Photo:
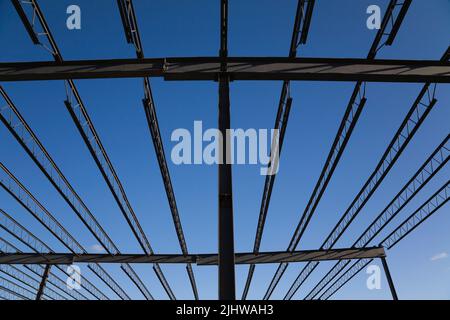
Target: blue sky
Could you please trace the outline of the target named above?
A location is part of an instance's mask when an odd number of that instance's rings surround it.
[[[143,92],[141,79],[104,79],[75,81],[95,126],[123,184],[132,205],[155,251],[159,253],[180,253],[167,200],[141,103]],[[262,251],[285,250],[321,171],[353,89],[354,83],[312,82],[292,82],[293,104],[261,247]],[[171,132],[178,128],[193,129],[194,120],[202,120],[204,129],[217,127],[217,84],[210,82],[169,82],[154,78],[152,88],[169,167],[189,250],[196,253],[217,251],[217,167],[204,165],[175,165],[170,162]],[[65,93],[63,81],[52,82],[2,83],[5,89],[74,187],[123,253],[141,252],[139,247],[64,106]],[[300,249],[318,248],[368,178],[423,85],[411,84],[368,83],[367,88],[367,103],[332,179],[300,244]],[[219,1],[205,0],[134,0],[144,50],[147,57],[192,56],[217,56],[219,42]],[[125,40],[116,1],[60,1],[40,0],[40,4],[64,59],[134,58],[134,50]],[[448,205],[387,254],[400,299],[450,299],[450,258],[431,261],[431,257],[443,252],[450,253],[450,209]],[[296,6],[296,0],[229,0],[229,56],[287,56]],[[334,1],[320,0],[316,2],[307,44],[299,49],[299,57],[365,57],[377,31],[366,29],[366,7],[375,3],[384,10],[388,0]],[[438,103],[377,191],[336,246],[349,246],[391,199],[449,132],[450,92],[448,85],[439,85],[437,91]],[[393,46],[382,49],[377,58],[439,59],[449,44],[450,20],[450,2],[445,0],[413,2]],[[0,126],[0,159],[36,196],[87,249],[97,243],[4,126]],[[275,119],[281,82],[231,83],[232,128],[272,128]],[[236,251],[252,251],[264,180],[259,174],[259,165],[242,165],[233,167],[233,179]],[[9,0],[0,0],[0,61],[52,60],[49,53],[32,44]],[[0,206],[58,251],[66,250],[7,194],[0,190]],[[363,271],[334,297],[344,299],[389,299],[390,295],[383,278],[382,289],[370,291],[365,286],[367,275]],[[386,234],[411,213],[450,177],[448,165],[423,189],[382,234]],[[163,270],[177,297],[191,300],[192,294],[183,266],[163,265]],[[217,298],[217,270],[213,267],[194,267],[201,299]],[[277,265],[257,266],[249,295],[251,299],[261,299]],[[150,266],[136,265],[135,269],[157,299],[167,299]],[[82,14],[82,29],[71,31],[66,28],[66,7],[71,4],[79,4]],[[272,298],[282,298],[304,264],[291,264]],[[133,298],[143,298],[118,266],[105,266]],[[328,270],[332,263],[322,263],[295,297],[302,298]],[[248,268],[239,266],[237,270],[237,296],[241,295]],[[109,292],[99,280],[83,269],[99,287]],[[0,236],[12,240],[3,230]]]

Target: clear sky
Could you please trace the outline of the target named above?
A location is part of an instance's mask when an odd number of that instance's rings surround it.
[[[142,106],[143,89],[141,79],[76,80],[78,88],[95,126],[123,184],[132,205],[156,253],[176,253],[180,251],[155,154]],[[354,83],[292,82],[293,104],[281,159],[280,170],[275,183],[261,247],[262,251],[285,250],[318,178],[354,87]],[[171,133],[178,128],[193,129],[194,120],[202,120],[204,129],[217,127],[217,82],[165,82],[161,79],[154,79],[152,85],[159,122],[180,214],[189,250],[194,253],[217,252],[217,167],[205,165],[175,165],[170,161]],[[123,253],[142,253],[64,105],[65,93],[63,81],[41,82],[2,83],[5,89],[74,187]],[[299,249],[315,249],[320,246],[370,174],[420,91],[421,84],[368,83],[367,88],[367,103],[332,179],[300,244]],[[195,56],[217,56],[219,44],[219,0],[134,0],[135,9],[146,57]],[[59,0],[39,2],[64,58],[81,59],[134,58],[134,50],[125,40],[116,1]],[[431,260],[434,255],[450,252],[450,209],[448,205],[387,254],[399,298],[450,299],[450,258]],[[229,56],[286,56],[288,52],[297,0],[229,0]],[[366,8],[373,3],[379,5],[384,13],[388,0],[353,0],[337,1],[317,0],[307,44],[299,48],[299,57],[365,57],[377,31],[366,29]],[[382,184],[335,247],[350,246],[370,222],[386,205],[449,132],[450,114],[450,91],[448,85],[438,85],[437,104]],[[449,45],[450,27],[450,0],[415,0],[411,6],[393,46],[382,48],[377,58],[420,59],[439,59]],[[94,252],[97,243],[4,126],[0,127],[0,159],[90,252]],[[233,168],[233,179],[236,252],[252,251],[265,177],[259,175],[259,165],[240,165]],[[275,119],[281,82],[231,83],[231,120],[233,128],[272,128]],[[10,1],[0,0],[0,61],[52,60],[50,54],[41,48],[33,45]],[[0,189],[0,206],[58,251],[66,251],[59,243],[4,191]],[[365,271],[361,273],[334,297],[345,299],[390,299],[384,276],[381,290],[367,290]],[[415,197],[378,239],[396,226],[449,179],[450,171],[447,166]],[[188,299],[193,297],[184,266],[163,265],[163,270],[177,297]],[[217,268],[193,266],[201,299],[217,298]],[[264,294],[277,265],[257,266],[249,294],[250,299],[260,299]],[[136,265],[135,268],[156,299],[167,298],[150,266]],[[276,300],[284,296],[303,264],[291,264],[273,295]],[[71,4],[79,4],[82,14],[82,30],[66,29],[66,7]],[[128,278],[115,266],[105,266],[133,298],[142,299],[141,295]],[[322,263],[294,298],[303,298],[333,263]],[[241,296],[247,274],[247,266],[237,268],[237,297]],[[101,288],[111,292],[84,267],[83,271]],[[1,230],[0,235],[28,251]]]

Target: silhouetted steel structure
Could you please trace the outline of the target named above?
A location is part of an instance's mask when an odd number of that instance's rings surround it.
[[[243,80],[263,81],[271,80],[348,81],[385,82],[427,82],[450,83],[450,64],[446,61],[408,60],[374,60],[342,58],[310,58],[250,57],[228,57],[222,58],[210,57],[178,58],[126,59],[69,61],[61,62],[38,62],[0,63],[0,81],[62,80],[71,79],[118,78],[143,77],[162,77],[166,80],[179,81],[215,81],[224,76],[234,81]],[[227,71],[222,71],[223,63],[227,66]]]
[[[159,127],[149,78],[144,78],[144,95],[143,104],[145,113],[158,161],[172,216],[180,247],[184,256],[188,254],[188,250],[178,210],[171,180],[168,168]],[[136,52],[137,58],[142,59],[144,55],[134,8],[132,1],[126,0],[117,0],[121,16],[127,42],[133,44]],[[187,264],[187,271],[195,299],[198,299],[198,293],[193,270],[191,265]]]
[[[121,254],[117,255],[103,254],[76,254],[54,253],[0,253],[0,264],[49,264],[53,265],[57,264],[90,263],[163,263],[172,264],[189,263],[201,265],[218,265],[219,259],[217,254],[199,254],[195,255],[159,254],[150,255],[140,254]],[[360,248],[321,250],[312,250],[288,252],[260,252],[256,254],[252,253],[235,253],[235,264],[255,264],[272,263],[286,261],[292,262],[315,261],[346,260],[381,257],[385,257],[385,253],[383,247],[376,247],[372,248]]]
[[[59,300],[110,299],[83,275],[80,290],[68,290],[64,280],[54,273],[55,269],[70,274],[60,266],[75,263],[88,263],[88,268],[121,299],[131,299],[125,291],[99,263],[117,263],[146,299],[154,299],[151,293],[129,263],[150,263],[168,298],[177,299],[159,264],[185,263],[194,298],[200,299],[192,265],[218,265],[219,300],[232,300],[236,299],[235,264],[250,264],[242,298],[247,299],[256,264],[280,263],[263,298],[269,299],[291,262],[307,262],[285,295],[290,300],[322,260],[339,260],[336,264],[307,295],[304,299],[328,299],[374,259],[379,257],[384,268],[393,299],[399,299],[386,260],[385,248],[392,248],[446,203],[450,194],[449,180],[377,246],[368,246],[392,220],[447,163],[450,156],[449,134],[445,138],[404,186],[354,243],[351,248],[335,249],[335,245],[383,181],[437,102],[435,91],[437,83],[450,83],[450,46],[439,61],[374,59],[381,48],[392,45],[411,4],[412,0],[390,1],[366,59],[297,58],[298,47],[306,43],[315,5],[315,0],[298,0],[288,57],[228,57],[228,0],[220,0],[219,52],[217,57],[169,58],[145,58],[134,7],[132,0],[116,0],[126,41],[134,46],[137,59],[65,61],[36,0],[11,0],[33,44],[41,46],[52,55],[54,61],[10,63],[0,63],[0,81],[65,80],[67,97],[64,104],[132,232],[144,254],[122,254],[58,166],[2,86],[0,93],[6,104],[0,111],[1,121],[79,219],[105,250],[106,254],[89,254],[78,241],[7,167],[0,161],[0,186],[9,194],[32,216],[68,249],[71,253],[56,253],[39,238],[0,208],[0,228],[29,248],[33,253],[22,252],[15,245],[0,237],[0,273],[10,278],[0,277],[0,299],[37,299]],[[249,253],[234,253],[232,167],[227,158],[231,144],[230,137],[226,132],[230,127],[230,82],[247,80],[283,80],[274,127],[281,133],[273,142],[281,153],[292,104],[290,81],[357,81],[323,168],[286,251],[260,252],[262,237],[276,175],[266,175],[253,248]],[[223,160],[218,166],[218,254],[191,254],[188,250],[165,154],[150,83],[150,77],[161,77],[170,81],[216,81],[218,85],[218,127],[224,137],[219,158]],[[143,107],[161,174],[180,248],[182,254],[155,254],[143,230],[114,167],[91,120],[73,79],[117,78],[136,77],[143,78]],[[424,85],[378,163],[354,199],[318,250],[297,250],[300,241],[331,179],[366,103],[366,82],[418,82]],[[278,161],[271,153],[270,167]],[[358,260],[347,269],[352,260]]]
[[[328,185],[349,140],[367,100],[365,95],[366,91],[366,87],[365,83],[358,81],[355,86],[346,109],[345,113],[320,175],[295,231],[288,246],[288,250],[295,250],[315,211]],[[381,25],[370,48],[367,58],[369,60],[373,60],[380,49],[385,45],[391,45],[393,41],[391,34],[397,34],[393,26],[390,31],[388,30],[389,22],[395,19],[394,25],[400,26],[398,14],[394,19],[394,11],[397,1],[391,0],[382,21]],[[286,264],[280,264],[264,296],[264,300],[270,297],[285,271],[288,265]],[[406,1],[401,5],[401,13],[408,9],[410,1]],[[381,41],[387,36],[392,39],[389,43]]]

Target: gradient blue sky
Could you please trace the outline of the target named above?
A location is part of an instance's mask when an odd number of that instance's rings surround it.
[[[86,106],[124,186],[133,207],[155,251],[159,253],[176,253],[180,252],[156,158],[141,103],[143,92],[141,79],[76,80]],[[280,166],[268,214],[261,250],[285,250],[320,173],[353,89],[354,83],[297,82],[292,84],[293,103]],[[210,82],[170,82],[154,79],[152,85],[159,121],[175,192],[189,250],[196,253],[217,251],[217,167],[204,165],[176,166],[170,162],[170,135],[176,127],[192,130],[194,120],[202,120],[204,128],[217,127],[217,84]],[[64,106],[65,93],[63,82],[1,83],[69,180],[122,251],[128,253],[141,251]],[[320,246],[370,174],[419,92],[421,84],[371,84],[367,86],[367,103],[334,175],[300,244],[300,249],[314,249]],[[134,0],[143,45],[147,57],[185,56],[212,56],[218,53],[219,0]],[[65,59],[134,58],[133,48],[125,40],[116,1],[100,0],[41,1],[40,5]],[[450,258],[432,261],[430,257],[443,252],[450,253],[450,209],[448,205],[387,254],[400,299],[450,299]],[[287,56],[297,0],[229,0],[229,55],[234,56]],[[316,57],[365,57],[376,33],[366,28],[366,6],[376,4],[385,9],[388,0],[357,0],[334,1],[320,0],[316,2],[307,44],[299,49],[299,56]],[[391,199],[449,132],[450,108],[449,85],[439,85],[437,92],[438,103],[383,183],[336,246],[349,246]],[[413,2],[393,46],[381,49],[378,58],[439,59],[449,44],[450,26],[450,2],[446,0],[418,0]],[[47,207],[87,249],[97,243],[2,124],[0,128],[0,159]],[[272,128],[275,117],[281,86],[279,82],[240,82],[231,84],[232,128]],[[264,180],[257,165],[234,166],[233,175],[236,251],[252,251]],[[32,44],[9,0],[0,0],[0,61],[52,60],[49,53]],[[5,192],[0,190],[0,207],[15,217],[58,251],[66,251],[59,243]],[[382,290],[369,291],[365,286],[367,274],[362,272],[334,297],[345,299],[389,299],[390,295],[383,277]],[[450,177],[450,171],[447,165],[408,205],[382,235],[393,229]],[[213,267],[194,267],[201,299],[217,298],[217,270]],[[191,289],[183,266],[163,265],[163,269],[177,297],[192,299]],[[248,298],[261,299],[277,265],[257,266]],[[158,300],[167,298],[150,266],[136,265],[136,270]],[[66,7],[77,3],[82,9],[82,30],[70,31],[65,27]],[[292,264],[274,293],[273,298],[282,298],[304,264]],[[106,266],[133,298],[143,298],[118,266]],[[302,298],[328,270],[332,263],[322,263],[295,297]],[[237,268],[237,293],[240,298],[247,273],[247,266]],[[94,283],[108,292],[104,285],[85,269]],[[12,240],[3,230],[0,236]]]

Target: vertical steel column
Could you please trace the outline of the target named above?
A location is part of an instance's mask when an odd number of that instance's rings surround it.
[[[44,273],[43,272],[41,283],[40,283],[38,291],[36,295],[36,300],[41,300],[41,299],[43,295],[44,289],[46,285],[47,278],[48,278],[51,266],[49,263],[45,268]]]
[[[223,138],[221,144],[219,157],[220,161],[218,167],[218,187],[219,195],[218,202],[219,206],[218,219],[218,231],[219,241],[218,256],[219,300],[235,300],[235,276],[233,214],[232,187],[232,171],[231,162],[229,158],[231,144],[229,132],[230,124],[229,77],[225,74],[221,74],[218,79],[219,83],[219,109],[218,126]],[[220,57],[224,58],[228,56],[227,47],[228,2],[228,0],[221,0],[220,43]],[[227,68],[226,63],[222,63],[221,71],[226,72]]]
[[[228,24],[228,0],[220,0],[220,13],[221,17],[220,24],[220,51],[219,53],[220,57],[224,58],[228,56],[227,44]],[[227,70],[223,70],[221,71],[225,71]]]
[[[229,157],[230,153],[230,133],[229,135],[230,124],[229,79],[225,76],[219,77],[219,115],[218,126],[223,138],[219,157],[220,161],[218,171],[219,197],[218,201],[219,203],[218,224],[219,244],[218,254],[219,260],[219,300],[235,300],[235,283],[234,242],[233,219],[232,182],[232,169]]]
[[[234,258],[234,242],[233,219],[232,182],[232,170],[229,157],[230,153],[230,136],[229,132],[230,124],[229,79],[225,76],[220,76],[219,81],[219,129],[223,138],[221,145],[221,150],[218,176],[219,192],[219,215],[218,219],[219,227],[219,287],[219,300],[235,300],[235,281]]]
[[[379,258],[381,259],[383,266],[387,279],[389,286],[393,299],[394,300],[398,300],[398,298],[394,285],[389,269],[387,263],[386,259],[383,257]]]

